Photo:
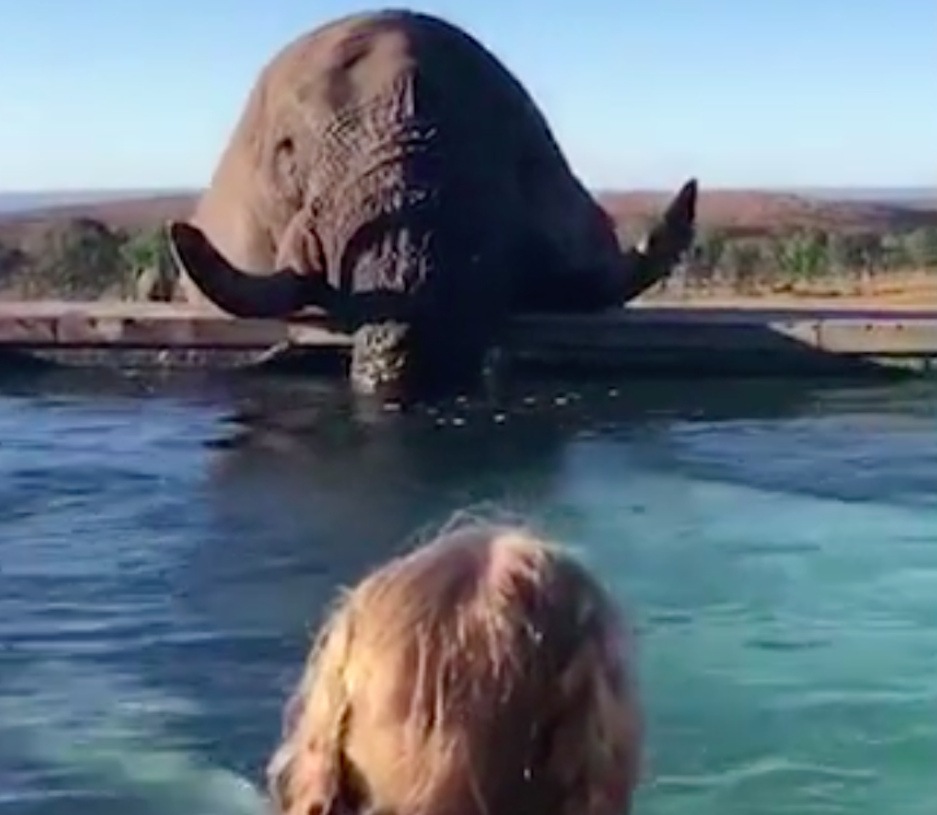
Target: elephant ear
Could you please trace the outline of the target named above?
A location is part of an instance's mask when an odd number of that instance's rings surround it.
[[[323,273],[304,274],[292,264],[274,269],[239,269],[229,262],[201,229],[190,223],[170,220],[165,227],[170,256],[180,273],[187,275],[204,296],[220,308],[237,317],[248,318],[283,318],[312,305],[327,308],[332,304],[335,294],[328,286]],[[297,259],[295,251],[284,251],[283,255],[291,260]]]

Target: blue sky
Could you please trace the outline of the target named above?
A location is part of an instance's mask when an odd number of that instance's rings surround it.
[[[449,17],[479,37],[523,80],[547,114],[576,171],[593,187],[671,187],[691,173],[710,186],[893,186],[933,184],[937,175],[937,105],[934,98],[937,64],[937,3],[932,0],[425,0],[411,5]],[[292,37],[331,18],[371,5],[347,0],[165,0],[134,3],[127,0],[0,0],[0,190],[172,187],[205,185],[259,67]]]

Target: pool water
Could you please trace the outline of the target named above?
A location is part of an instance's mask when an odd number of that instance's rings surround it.
[[[650,720],[647,767],[636,811],[650,815],[884,815],[933,815],[937,787],[937,386],[918,384],[620,382],[579,388],[542,383],[519,386],[507,404],[458,405],[413,416],[382,412],[315,383],[69,377],[0,385],[0,814],[113,813],[260,813],[263,764],[277,738],[281,705],[301,666],[311,630],[336,587],[406,546],[463,507],[518,513],[570,545],[601,574],[633,617],[639,633],[641,688]]]

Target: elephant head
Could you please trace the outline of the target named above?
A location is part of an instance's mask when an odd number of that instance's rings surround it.
[[[509,252],[510,236],[478,215],[469,231],[455,223],[458,216],[432,210],[377,217],[359,230],[343,245],[334,234],[316,232],[303,211],[296,212],[268,255],[268,268],[238,268],[220,249],[205,230],[194,223],[177,221],[167,224],[170,253],[179,268],[211,302],[232,315],[247,318],[286,318],[309,308],[321,309],[327,318],[354,336],[350,374],[354,388],[363,391],[397,391],[445,389],[467,383],[481,373],[488,344],[507,314],[512,260],[521,256]],[[622,254],[598,277],[569,278],[569,301],[580,296],[594,308],[614,307],[638,296],[667,276],[693,241],[697,195],[695,180],[684,185],[643,241]]]
[[[346,18],[303,36],[282,50],[262,71],[211,182],[191,220],[167,224],[170,252],[187,287],[234,316],[284,318],[315,306],[353,337],[351,378],[356,389],[450,390],[480,376],[486,354],[512,311],[526,310],[520,271],[542,263],[558,271],[557,302],[577,298],[598,308],[623,304],[666,275],[692,236],[696,196],[695,181],[686,185],[643,247],[622,254],[594,199],[582,194],[531,99],[496,59],[462,31],[426,15],[398,10]],[[569,215],[574,225],[571,230],[544,228],[544,223]],[[567,231],[576,245],[564,246]]]
[[[310,228],[298,236],[286,230],[276,251],[277,265],[265,268],[238,268],[211,238],[207,230],[192,222],[172,221],[167,226],[169,252],[180,270],[210,302],[232,315],[245,318],[288,318],[310,308],[321,310],[328,324],[353,336],[350,375],[355,390],[367,392],[428,394],[471,385],[482,372],[489,342],[506,315],[509,298],[499,290],[507,288],[509,255],[500,230],[485,233],[477,219],[462,227],[455,216],[436,211],[426,224],[426,213],[407,213],[373,219],[343,244],[328,232],[322,242]],[[322,253],[322,243],[331,248],[329,254]]]

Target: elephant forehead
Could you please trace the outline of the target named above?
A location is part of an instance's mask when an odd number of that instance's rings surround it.
[[[269,116],[291,118],[317,139],[334,142],[329,149],[338,149],[342,143],[352,146],[366,137],[377,138],[399,125],[400,131],[389,139],[400,144],[403,137],[418,138],[417,116],[439,127],[457,123],[483,142],[485,132],[511,131],[504,114],[526,116],[535,110],[524,90],[496,58],[465,33],[439,20],[406,12],[359,15],[337,21],[294,41],[275,57],[261,75],[263,103]],[[332,132],[343,138],[330,139]]]

